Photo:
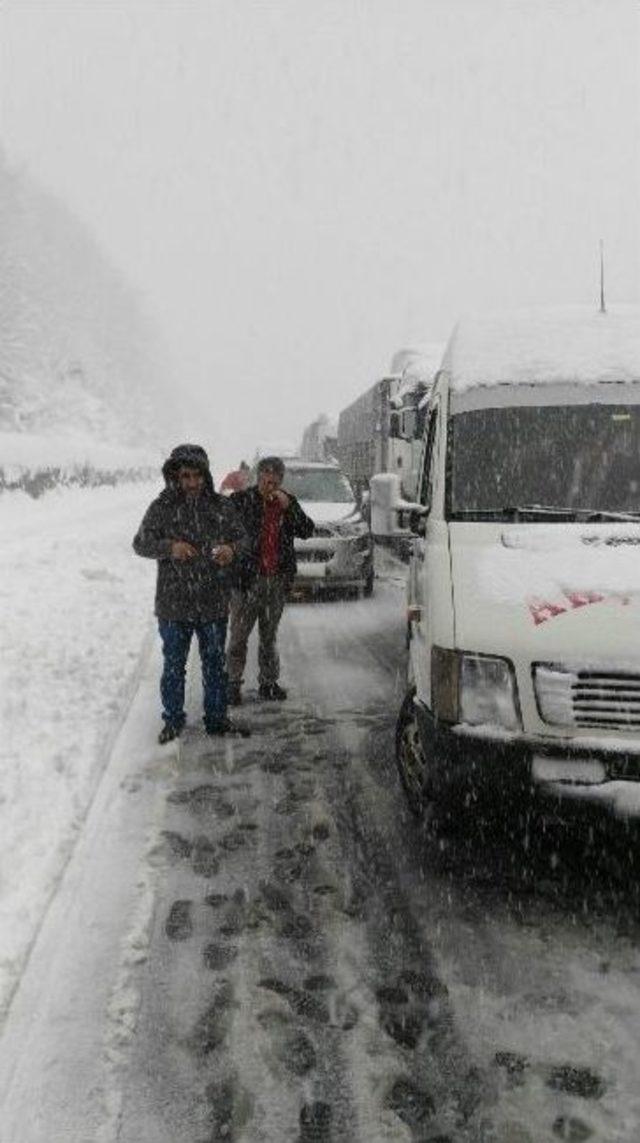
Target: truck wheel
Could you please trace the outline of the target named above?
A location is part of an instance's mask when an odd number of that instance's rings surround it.
[[[415,689],[411,688],[406,695],[397,718],[396,729],[396,759],[400,780],[410,809],[415,818],[425,819],[430,829],[437,833],[439,826],[445,824],[447,818],[446,807],[434,796],[431,771],[434,762],[425,752],[414,702]]]

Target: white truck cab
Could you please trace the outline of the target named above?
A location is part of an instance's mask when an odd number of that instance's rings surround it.
[[[426,420],[417,503],[394,502],[415,535],[409,571],[409,686],[397,723],[397,756],[401,778],[412,809],[420,813],[429,799],[457,793],[468,799],[494,781],[502,791],[522,792],[539,783],[560,794],[596,796],[624,813],[626,802],[640,796],[640,310],[622,306],[605,313],[580,310],[522,311],[462,320],[453,333],[434,386]],[[372,486],[373,513],[379,492]]]

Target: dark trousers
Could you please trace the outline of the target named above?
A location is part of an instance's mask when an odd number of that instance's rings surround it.
[[[224,719],[227,707],[226,692],[225,647],[227,618],[209,622],[190,622],[159,620],[158,624],[162,645],[164,662],[160,685],[164,722],[181,729],[185,722],[184,706],[186,667],[192,637],[195,632],[198,642],[202,671],[204,718],[205,726],[214,725]]]
[[[266,576],[258,575],[248,590],[243,592],[236,590],[232,593],[230,612],[230,631],[227,661],[229,677],[233,683],[241,684],[246,661],[249,637],[257,620],[259,632],[258,661],[259,674],[258,679],[260,685],[269,685],[277,682],[280,670],[280,662],[276,644],[277,632],[286,599],[287,591],[281,575]]]

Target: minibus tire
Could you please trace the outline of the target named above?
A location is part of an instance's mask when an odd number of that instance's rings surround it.
[[[401,707],[397,718],[395,740],[395,755],[400,781],[411,813],[418,819],[424,818],[427,798],[425,786],[427,761],[424,753],[417,713],[414,702],[416,689],[412,688],[407,693]],[[417,772],[421,767],[422,771],[421,779]]]

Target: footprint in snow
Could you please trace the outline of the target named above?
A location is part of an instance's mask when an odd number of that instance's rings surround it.
[[[334,978],[325,974],[315,974],[306,978],[303,983],[304,989],[311,992],[323,991],[329,991],[336,988],[336,983]]]
[[[260,762],[260,768],[264,773],[277,774],[284,772],[287,768],[287,762],[281,758],[277,757],[269,757]]]
[[[209,1108],[209,1120],[212,1131],[210,1138],[214,1140],[223,1139],[230,1143],[240,1136],[253,1115],[253,1101],[251,1095],[241,1088],[234,1076],[219,1082],[210,1083],[206,1089],[205,1098]]]
[[[220,789],[210,784],[206,784],[185,790],[180,790],[170,793],[167,800],[173,804],[185,806],[191,813],[198,814],[213,812],[220,817],[232,817],[236,812],[236,807],[224,797]]]
[[[527,1071],[531,1068],[544,1075],[546,1086],[556,1091],[590,1100],[599,1100],[606,1091],[606,1084],[600,1076],[589,1068],[570,1064],[534,1066],[528,1058],[514,1052],[500,1051],[495,1053],[494,1062],[505,1071],[510,1086],[521,1086],[524,1082]]]
[[[170,856],[175,858],[188,859],[191,855],[193,848],[193,843],[175,831],[163,830],[162,835]]]
[[[199,836],[194,842],[191,856],[191,860],[193,871],[198,875],[208,878],[215,876],[219,870],[219,862],[216,853],[216,847],[205,836]]]
[[[238,950],[235,946],[210,943],[203,949],[203,959],[206,967],[214,971],[219,971],[228,967],[236,958],[238,954]]]
[[[387,986],[379,989],[376,993],[379,1005],[379,1019],[380,1025],[394,1041],[401,1046],[412,1050],[417,1047],[425,1022],[425,1013],[420,1006],[410,1003],[408,993],[398,987]]]
[[[599,1075],[588,1068],[575,1066],[570,1064],[564,1064],[551,1069],[546,1081],[547,1086],[555,1090],[587,1099],[600,1099],[606,1090],[606,1085]]]
[[[303,1031],[292,1028],[283,1013],[265,1012],[258,1017],[259,1022],[268,1034],[269,1040],[268,1054],[266,1058],[267,1065],[271,1071],[273,1058],[291,1074],[297,1077],[305,1076],[317,1066],[317,1055],[312,1041]]]
[[[233,995],[229,982],[224,982],[218,990],[212,1002],[199,1018],[190,1037],[190,1047],[195,1054],[200,1057],[206,1057],[225,1044],[228,1036],[230,1020],[229,1015],[229,1010],[233,1002]]]
[[[385,1099],[385,1106],[392,1111],[411,1129],[421,1128],[435,1115],[435,1106],[433,1098],[428,1092],[417,1087],[415,1083],[406,1077],[400,1077],[394,1082]]]
[[[228,903],[229,899],[229,895],[222,893],[213,893],[205,896],[205,903],[214,909],[218,909],[223,905]]]
[[[220,846],[228,852],[232,852],[247,846],[249,840],[248,835],[248,831],[239,827],[234,827],[225,834],[220,840]]]
[[[191,914],[192,901],[188,900],[176,900],[172,905],[165,923],[165,931],[168,938],[173,941],[180,941],[188,939],[192,935],[193,929]]]
[[[300,1018],[326,1025],[330,1023],[330,1013],[327,1005],[315,996],[275,978],[265,978],[259,982],[258,987],[271,991],[280,996],[286,1001],[293,1012]]]
[[[330,1104],[320,1101],[303,1104],[300,1114],[300,1128],[299,1143],[329,1143],[331,1136],[331,1127],[333,1119],[333,1110]]]
[[[279,913],[283,913],[291,911],[292,905],[289,892],[270,882],[262,882],[260,885],[260,891],[267,908],[272,912]]]
[[[566,1143],[584,1143],[593,1136],[593,1130],[589,1125],[579,1118],[574,1116],[559,1116],[554,1122],[552,1128],[554,1136]]]

